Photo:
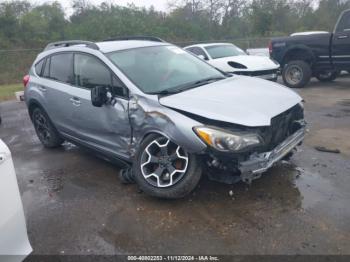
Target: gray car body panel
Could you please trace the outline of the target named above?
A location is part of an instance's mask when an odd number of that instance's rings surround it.
[[[178,94],[160,98],[156,95],[149,95],[144,93],[136,86],[106,57],[104,53],[131,48],[136,48],[148,46],[169,45],[164,43],[145,41],[119,41],[98,43],[100,50],[91,49],[84,46],[75,46],[52,49],[39,54],[30,71],[30,80],[25,90],[25,97],[28,107],[34,102],[42,106],[60,133],[66,138],[105,153],[111,154],[127,161],[132,161],[143,138],[151,133],[158,133],[167,137],[190,153],[203,153],[207,147],[192,129],[203,124],[171,108],[175,108],[212,119],[250,126],[268,126],[272,117],[299,103],[301,99],[297,94],[274,83],[263,80],[238,76]],[[34,68],[36,63],[45,57],[61,52],[83,52],[97,57],[122,81],[129,91],[129,99],[115,98],[115,104],[107,104],[100,108],[96,108],[91,105],[90,91],[88,90],[40,77],[36,74]],[[71,102],[72,97],[80,97],[81,106],[75,107]],[[82,113],[78,110],[86,106]],[[47,87],[47,91],[43,91],[42,87]],[[56,108],[49,108],[54,104]],[[48,98],[52,93],[54,97]]]
[[[294,92],[278,84],[255,78],[243,76],[233,76],[233,77],[170,96],[159,99],[161,104],[170,107],[185,111],[211,119],[252,127],[257,126],[268,126],[273,117],[289,109],[301,101],[301,97]]]

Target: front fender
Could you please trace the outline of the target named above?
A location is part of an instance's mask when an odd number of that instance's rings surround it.
[[[151,133],[156,133],[167,137],[172,141],[180,146],[190,153],[199,153],[204,151],[207,147],[193,131],[193,127],[202,124],[169,108],[163,106],[158,103],[158,100],[152,100],[139,96],[134,95],[130,98],[129,117],[133,132],[133,141],[131,147],[131,155],[134,156],[144,138]]]

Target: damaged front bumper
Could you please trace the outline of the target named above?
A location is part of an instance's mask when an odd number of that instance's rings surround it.
[[[306,132],[306,127],[304,126],[280,144],[273,150],[269,152],[261,153],[260,154],[256,153],[250,156],[248,160],[240,163],[238,167],[241,173],[241,178],[243,182],[249,183],[253,180],[260,178],[262,174],[293,150],[294,148],[302,142],[305,136]]]

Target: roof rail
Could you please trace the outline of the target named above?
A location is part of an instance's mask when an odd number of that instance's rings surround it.
[[[45,47],[44,51],[45,51],[56,48],[61,47],[67,47],[75,45],[86,45],[86,47],[91,48],[97,50],[99,50],[99,48],[96,43],[88,41],[76,40],[68,40],[66,41],[61,41],[50,43]]]
[[[142,40],[147,41],[162,42],[166,42],[160,38],[151,36],[122,36],[120,37],[115,37],[103,40],[104,42],[107,41],[116,41],[133,40]]]

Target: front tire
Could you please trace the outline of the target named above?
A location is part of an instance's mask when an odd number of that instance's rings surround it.
[[[196,187],[200,180],[202,172],[201,163],[197,156],[186,152],[185,150],[165,137],[156,134],[152,134],[145,138],[141,145],[136,155],[136,159],[133,165],[134,177],[136,182],[143,191],[149,195],[160,198],[171,199],[176,199],[181,198],[187,195]]]
[[[298,60],[294,61],[291,61],[287,63],[283,69],[282,74],[283,80],[286,86],[290,87],[291,88],[300,88],[304,87],[308,84],[310,80],[312,75],[312,71],[310,65],[304,61]]]
[[[49,118],[45,111],[38,107],[36,107],[32,112],[31,118],[33,122],[34,127],[38,137],[44,147],[49,148],[54,148],[60,146],[64,141],[61,137]]]
[[[339,73],[340,72],[334,71],[320,71],[315,74],[315,76],[319,81],[324,82],[329,82],[333,81],[338,77]]]

